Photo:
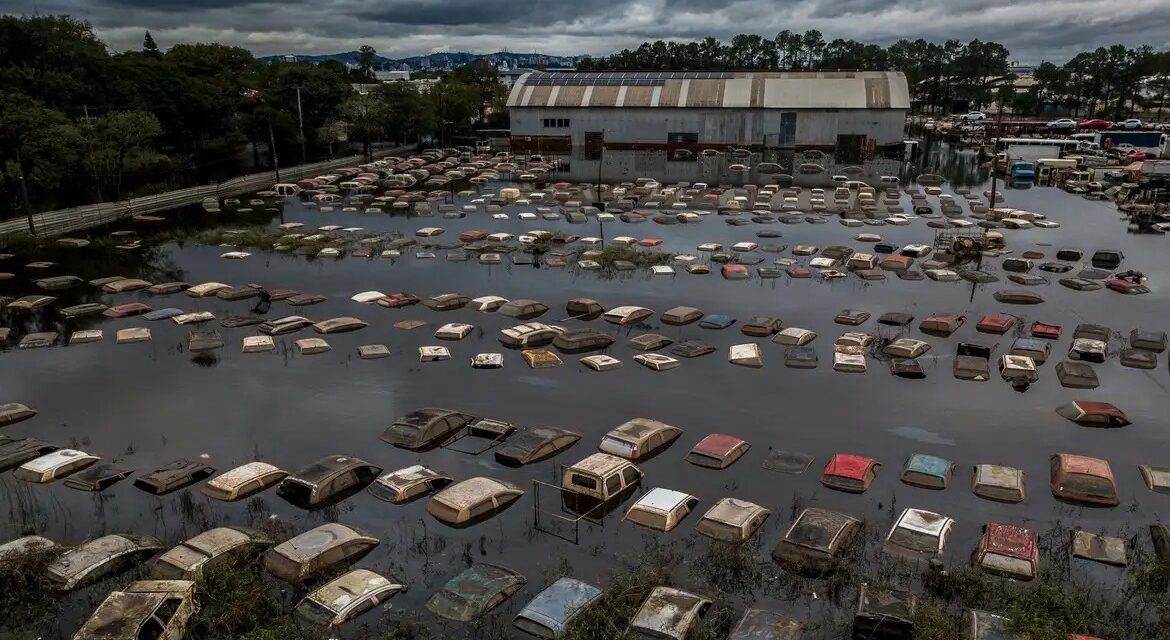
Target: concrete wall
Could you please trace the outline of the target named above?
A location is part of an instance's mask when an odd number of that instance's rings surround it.
[[[584,145],[584,132],[605,130],[605,142],[628,143],[665,144],[670,132],[696,132],[701,144],[741,146],[763,145],[765,135],[782,132],[782,113],[797,113],[795,146],[831,146],[836,144],[838,135],[865,135],[879,145],[899,144],[903,138],[905,111],[900,109],[784,110],[777,109],[609,108],[529,108],[513,107],[510,111],[512,137],[535,136],[571,136],[573,147]],[[569,118],[571,126],[567,129],[542,127],[545,118]]]

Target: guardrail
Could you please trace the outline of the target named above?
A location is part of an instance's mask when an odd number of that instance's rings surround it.
[[[275,183],[275,172],[268,171],[239,177],[215,184],[188,188],[114,202],[103,203],[33,214],[36,238],[48,238],[103,225],[121,219],[139,215],[145,215],[200,203],[206,198],[224,198],[267,189]],[[319,175],[337,167],[365,164],[365,156],[355,155],[321,162],[282,168],[280,172],[282,182],[291,182]],[[0,238],[31,235],[27,216],[0,222]],[[377,151],[374,156],[385,156],[412,150],[412,146]]]

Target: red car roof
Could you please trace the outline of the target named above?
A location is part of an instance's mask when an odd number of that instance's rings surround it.
[[[1110,403],[1090,401],[1073,401],[1072,403],[1077,407],[1080,412],[1086,415],[1097,415],[1114,417],[1128,420],[1124,412],[1114,405]]]
[[[1019,559],[1028,560],[1034,556],[1037,543],[1036,534],[1031,530],[1017,526],[998,523],[991,523],[987,525],[986,538],[986,547],[987,551]]]
[[[1013,324],[1015,319],[1010,316],[999,314],[991,314],[982,317],[978,324],[981,326],[989,326],[998,328],[1009,327]]]
[[[694,446],[693,451],[715,457],[722,458],[728,455],[746,441],[740,438],[725,434],[710,434],[704,438]]]
[[[1060,470],[1064,473],[1078,473],[1106,478],[1113,481],[1113,475],[1111,468],[1108,462],[1102,459],[1095,458],[1073,454],[1056,454],[1060,460]]]
[[[743,265],[730,264],[726,264],[721,268],[725,272],[747,272],[747,267]]]
[[[835,454],[830,460],[825,469],[824,475],[831,476],[838,476],[858,480],[864,480],[866,473],[875,463],[873,459],[862,456],[850,454]]]

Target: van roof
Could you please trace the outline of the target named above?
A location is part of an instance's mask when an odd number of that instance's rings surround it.
[[[571,466],[569,470],[600,476],[604,476],[628,466],[635,466],[630,461],[607,453],[595,453],[585,458]]]

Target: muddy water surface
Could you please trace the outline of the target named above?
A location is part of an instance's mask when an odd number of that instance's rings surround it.
[[[316,320],[352,314],[370,323],[362,331],[325,337],[333,351],[312,357],[297,354],[292,342],[312,331],[277,338],[276,354],[241,354],[238,345],[255,328],[219,329],[228,343],[212,363],[197,363],[185,349],[188,327],[137,318],[62,322],[54,309],[91,300],[212,311],[219,318],[247,314],[253,302],[140,294],[104,295],[87,285],[61,293],[58,305],[34,314],[7,312],[11,347],[0,355],[0,402],[20,401],[41,411],[34,419],[3,429],[10,438],[30,436],[79,448],[145,471],[180,457],[205,456],[220,472],[258,458],[292,470],[333,452],[356,455],[390,470],[419,462],[462,478],[485,474],[520,484],[528,493],[503,514],[468,529],[448,529],[425,513],[425,500],[397,507],[362,493],[325,512],[305,513],[269,492],[258,502],[223,505],[194,491],[151,497],[124,481],[99,496],[0,477],[1,541],[31,530],[67,544],[118,530],[151,533],[171,544],[212,526],[278,518],[300,532],[328,519],[358,525],[384,541],[357,565],[393,574],[411,585],[389,611],[368,614],[362,623],[400,617],[429,619],[424,601],[469,561],[497,562],[527,574],[528,586],[488,618],[489,626],[501,627],[567,560],[574,576],[603,584],[619,554],[636,553],[652,542],[676,543],[697,556],[706,543],[687,541],[701,512],[726,495],[757,502],[775,511],[758,536],[761,561],[775,573],[766,552],[785,534],[797,505],[836,508],[865,518],[873,530],[884,532],[904,507],[926,508],[958,519],[944,562],[966,564],[984,523],[996,520],[1047,530],[1059,523],[1097,531],[1138,533],[1167,514],[1168,498],[1145,490],[1137,464],[1170,464],[1170,385],[1164,353],[1153,372],[1126,368],[1115,357],[1131,328],[1166,329],[1170,315],[1170,255],[1165,237],[1130,234],[1112,206],[1046,188],[1007,191],[1007,205],[1045,214],[1062,228],[1005,231],[1012,251],[1040,250],[1052,258],[1059,247],[1124,249],[1124,267],[1147,272],[1152,293],[1132,298],[1105,290],[1083,293],[1052,284],[1035,288],[1047,301],[1035,307],[1004,306],[991,297],[998,289],[1018,289],[992,259],[982,265],[1002,280],[988,285],[899,280],[770,280],[724,281],[715,266],[711,275],[651,276],[643,271],[608,275],[565,268],[481,264],[414,257],[324,260],[259,251],[244,261],[221,260],[224,247],[169,241],[136,253],[48,249],[10,259],[1,269],[18,273],[0,295],[37,294],[24,263],[37,259],[60,262],[45,275],[140,276],[155,281],[254,283],[329,296],[325,303],[296,309],[277,302],[268,317],[297,314]],[[644,488],[667,487],[699,496],[699,509],[671,534],[648,533],[611,513],[602,526],[582,525],[579,545],[533,530],[533,480],[557,483],[559,468],[592,453],[604,432],[636,416],[652,417],[685,429],[681,439],[645,464]],[[467,309],[441,313],[418,306],[396,311],[351,302],[349,295],[370,289],[432,295],[445,292],[539,299],[553,308],[539,321],[560,322],[567,298],[592,297],[609,306],[635,303],[658,311],[684,304],[739,319],[725,331],[659,325],[658,316],[634,329],[568,320],[566,327],[592,326],[618,339],[607,352],[625,363],[615,372],[593,373],[567,354],[560,369],[530,370],[517,352],[501,348],[495,336],[514,319]],[[533,228],[591,236],[662,237],[664,251],[695,254],[701,242],[868,246],[852,240],[857,233],[878,233],[893,244],[932,243],[934,232],[921,218],[909,226],[847,228],[837,223],[731,226],[714,214],[693,225],[519,221],[514,214],[534,207],[506,207],[510,220],[495,220],[481,212],[459,219],[319,211],[293,201],[266,223],[303,222],[307,229],[332,224],[405,234],[427,225],[445,227],[444,242],[471,228],[519,234]],[[377,437],[396,417],[422,406],[448,407],[521,425],[566,427],[584,434],[579,444],[550,461],[518,469],[500,467],[489,454],[473,456],[442,449],[421,454],[385,446]],[[996,357],[1008,349],[1013,336],[990,336],[974,330],[980,315],[999,312],[1064,324],[1065,330],[1037,384],[1022,394],[1001,381],[963,382],[950,375],[955,345],[966,340],[996,346]],[[968,323],[950,338],[923,337],[914,324],[901,332],[931,342],[924,381],[899,379],[871,357],[866,375],[832,371],[832,340],[848,329],[898,335],[875,320],[887,311],[964,313]],[[1082,509],[1055,502],[1047,488],[1049,454],[1064,451],[1107,458],[1117,477],[1123,505],[1113,509]],[[1102,386],[1089,392],[1061,388],[1054,370],[1079,322],[1105,323],[1116,332],[1108,362],[1095,365]],[[782,347],[739,333],[740,323],[759,314],[818,332],[819,369],[785,369]],[[661,374],[637,365],[625,340],[644,332],[709,341],[718,351]],[[1029,494],[1025,503],[1011,506],[982,500],[969,493],[971,466],[980,463],[1008,464],[1026,470]],[[836,451],[868,455],[884,464],[873,487],[863,495],[838,494],[819,485],[819,471]],[[734,434],[753,444],[744,458],[725,471],[704,470],[682,461],[688,449],[712,431]],[[1135,424],[1122,430],[1087,429],[1065,421],[1052,410],[1071,399],[1107,400],[1123,408]],[[908,487],[897,480],[902,463],[915,452],[945,456],[958,464],[952,486],[941,492]],[[30,350],[11,348],[21,334],[54,327],[65,335],[79,328],[102,328],[106,339],[100,343]],[[73,596],[46,637],[68,637],[115,580]],[[811,593],[792,600],[760,592],[755,606],[776,608],[817,625],[831,615]],[[817,459],[803,476],[779,475],[760,466],[771,449],[805,451]],[[736,368],[725,360],[730,344],[761,342],[763,369]],[[445,322],[471,322],[477,330],[460,343],[436,342],[432,331]],[[471,370],[468,359],[485,351],[504,351],[505,366],[495,371]],[[832,317],[844,308],[868,310],[874,317],[859,328],[836,326]],[[1074,570],[1117,585],[1123,571],[1074,560]],[[116,329],[148,325],[152,342],[116,346]],[[452,361],[419,364],[418,345],[448,345]],[[381,343],[392,349],[387,359],[360,361],[357,346]],[[401,319],[424,319],[428,326],[406,332],[390,326]],[[208,215],[175,213],[193,225],[214,224]],[[701,592],[706,585],[684,571],[679,582]],[[836,637],[833,625],[823,624],[814,637]],[[757,239],[759,230],[780,231],[782,239]],[[470,631],[450,626],[445,634],[461,638]],[[740,608],[750,601],[740,593],[729,602]],[[978,193],[981,175],[965,174]],[[769,263],[783,254],[760,253]],[[556,509],[551,491],[541,498]]]

